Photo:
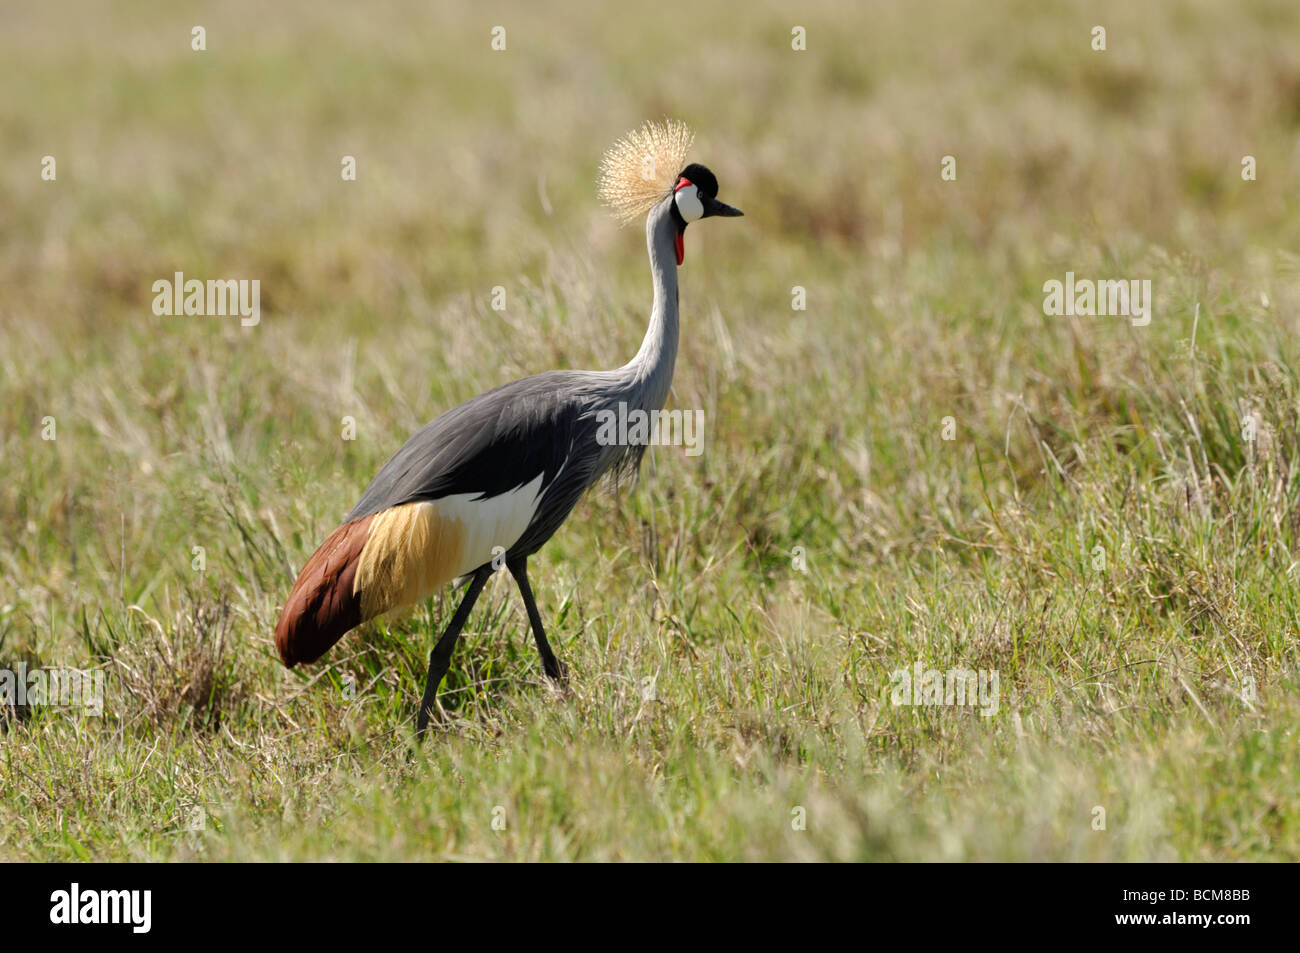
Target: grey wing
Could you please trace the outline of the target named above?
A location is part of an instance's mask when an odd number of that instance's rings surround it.
[[[560,524],[587,485],[597,461],[593,405],[599,375],[593,372],[552,371],[515,381],[478,396],[442,414],[411,437],[380,470],[348,517],[349,521],[412,501],[437,499],[452,494],[476,494],[483,498],[495,496],[542,477],[538,510],[516,549],[537,537],[538,523],[549,525],[549,531],[528,552],[536,549]]]

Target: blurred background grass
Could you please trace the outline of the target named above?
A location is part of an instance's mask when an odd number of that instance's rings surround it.
[[[1292,3],[941,3],[462,7],[454,4],[45,4],[0,12],[0,659],[106,668],[111,698],[102,721],[41,710],[7,726],[0,794],[0,854],[11,857],[419,858],[1294,859],[1300,852],[1296,799],[1297,242],[1300,165],[1300,14]],[[602,149],[645,118],[682,117],[742,219],[692,228],[682,277],[683,335],[672,406],[706,410],[705,455],[657,449],[638,488],[591,496],[539,558],[533,584],[576,684],[567,698],[544,688],[515,594],[494,579],[448,677],[452,725],[408,766],[403,733],[446,600],[347,639],[318,670],[286,673],[274,658],[269,633],[296,568],[350,507],[376,468],[419,424],[487,387],[549,367],[616,367],[637,349],[650,303],[643,238],[596,207],[593,180]],[[890,705],[888,672],[915,662],[998,669],[1004,698],[998,716]],[[261,280],[262,321],[152,315],[152,282],[175,273]],[[1078,276],[1152,280],[1153,322],[1043,316],[1043,281]],[[340,180],[341,156],[357,156],[358,181]],[[490,829],[494,806],[507,806],[508,833]],[[40,180],[41,156],[57,158],[57,181]],[[506,312],[488,307],[494,285],[508,289]],[[939,178],[942,156],[957,158],[956,182]],[[791,311],[793,286],[807,288],[808,311]],[[1241,180],[1242,156],[1256,157],[1258,181]],[[791,830],[793,806],[808,808],[808,830]],[[206,52],[190,50],[193,25],[206,27]],[[794,25],[807,28],[807,51],[790,49]],[[57,419],[58,440],[39,439],[44,416]],[[339,439],[344,415],[357,419],[357,440]],[[495,25],[506,27],[507,51],[489,49]],[[197,805],[206,829],[180,832]]]

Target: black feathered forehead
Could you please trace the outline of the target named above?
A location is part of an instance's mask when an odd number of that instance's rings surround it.
[[[716,198],[718,191],[718,183],[714,174],[704,165],[697,163],[691,163],[679,173],[679,178],[684,177],[697,186],[700,193],[712,198]]]

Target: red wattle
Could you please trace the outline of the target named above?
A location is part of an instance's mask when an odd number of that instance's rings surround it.
[[[684,262],[684,233],[678,232],[675,239],[675,245],[677,261],[677,266],[682,266]]]

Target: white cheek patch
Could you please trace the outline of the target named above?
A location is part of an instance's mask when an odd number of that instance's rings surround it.
[[[683,187],[675,193],[675,201],[679,212],[684,220],[689,223],[703,218],[704,208],[698,193],[698,188],[692,184]]]

